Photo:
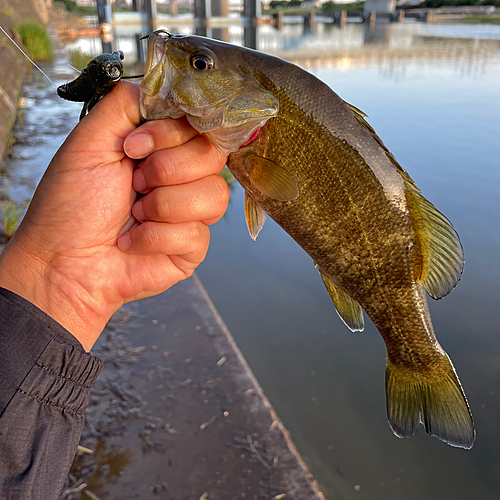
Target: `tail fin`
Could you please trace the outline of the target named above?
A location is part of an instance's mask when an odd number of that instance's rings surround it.
[[[401,438],[409,438],[416,434],[419,424],[422,423],[427,433],[453,446],[468,449],[472,448],[475,438],[475,432],[472,417],[465,394],[449,357],[443,352],[442,361],[425,372],[414,370],[394,364],[387,358],[386,375],[386,385],[387,407],[389,423],[394,434]]]

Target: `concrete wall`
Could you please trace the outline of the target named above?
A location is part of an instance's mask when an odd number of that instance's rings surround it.
[[[5,35],[0,31],[0,159],[3,157],[10,133],[15,121],[17,113],[17,105],[22,83],[30,68],[28,61],[24,58]],[[31,19],[47,22],[49,18],[51,0],[0,0],[0,25],[8,32],[10,36],[15,37],[13,27],[24,20]],[[20,39],[15,41],[20,44]]]

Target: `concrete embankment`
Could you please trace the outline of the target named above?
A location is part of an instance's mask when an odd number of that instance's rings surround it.
[[[81,445],[96,452],[92,455],[81,455],[76,459],[67,488],[73,489],[84,483],[98,498],[146,498],[152,493],[171,500],[219,500],[248,499],[325,500],[323,495],[296,450],[287,431],[277,416],[198,279],[194,277],[177,285],[162,295],[127,305],[114,316],[95,348],[95,354],[105,360],[104,368],[94,388]]]
[[[28,62],[8,38],[0,32],[0,159],[3,157],[17,113],[17,107],[22,83],[31,67]],[[31,19],[46,23],[49,18],[51,0],[0,0],[0,25],[19,44],[20,40],[13,29],[20,21]]]

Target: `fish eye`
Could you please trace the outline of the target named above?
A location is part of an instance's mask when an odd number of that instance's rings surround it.
[[[191,66],[195,69],[201,71],[206,71],[212,69],[213,65],[213,62],[208,56],[200,54],[198,54],[191,57]]]

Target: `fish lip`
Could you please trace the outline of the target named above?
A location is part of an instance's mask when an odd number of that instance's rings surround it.
[[[145,74],[145,78],[160,64],[164,64],[164,78],[159,92],[155,95],[148,95],[141,87],[141,114],[144,119],[179,118],[186,114],[170,96],[170,92],[171,84],[178,75],[179,71],[170,61],[167,56],[166,44],[172,36],[167,30],[156,30],[148,35],[148,57],[146,63]]]

